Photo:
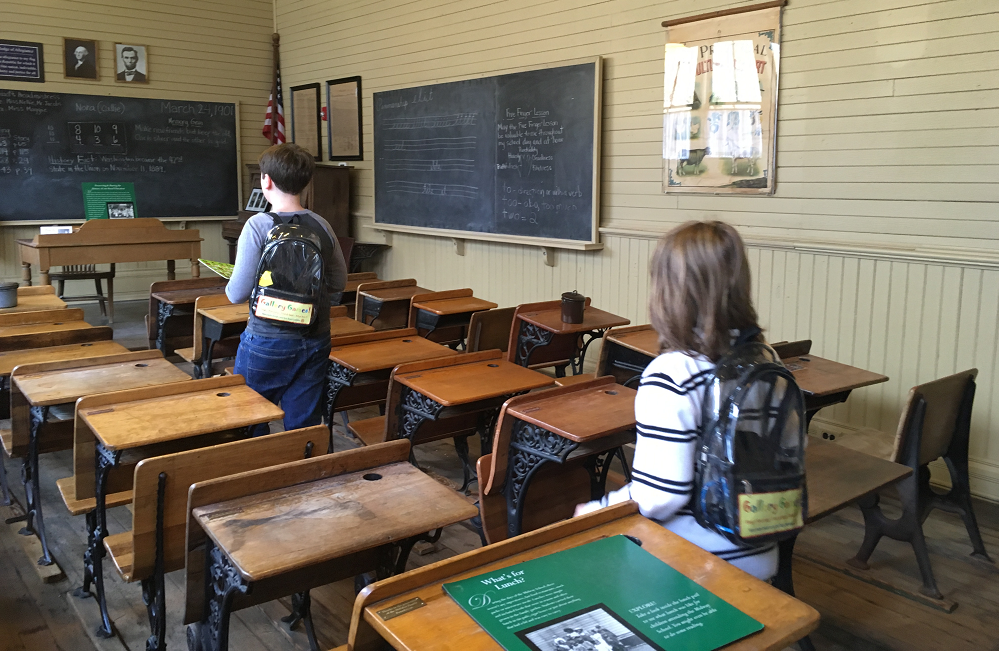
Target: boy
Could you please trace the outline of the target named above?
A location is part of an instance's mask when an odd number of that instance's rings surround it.
[[[318,313],[314,325],[306,330],[256,318],[252,305],[248,325],[241,338],[236,357],[234,372],[245,377],[247,385],[283,409],[285,431],[321,424],[320,400],[322,396],[331,343],[328,313]],[[276,215],[286,224],[293,216],[296,222],[313,230],[320,238],[330,238],[332,255],[325,259],[325,278],[329,301],[325,306],[338,304],[347,278],[346,266],[333,229],[321,216],[302,207],[300,195],[312,178],[315,166],[314,157],[295,143],[270,146],[259,158],[262,192],[272,206],[271,213],[259,213],[248,219],[239,237],[234,273],[226,287],[226,295],[233,304],[248,301],[257,281],[257,269],[268,234],[276,223],[271,215]],[[264,424],[253,427],[253,436],[268,434],[268,426]]]

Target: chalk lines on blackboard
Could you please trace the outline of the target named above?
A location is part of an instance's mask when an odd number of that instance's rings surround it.
[[[387,161],[385,166],[388,171],[411,171],[434,172],[474,172],[476,160],[472,159],[399,159]]]
[[[474,135],[466,137],[440,138],[401,140],[385,140],[384,151],[421,151],[444,150],[468,150],[477,148],[477,139]]]
[[[388,130],[404,130],[426,128],[442,128],[458,126],[475,126],[478,113],[460,113],[447,115],[389,118],[383,118],[384,128]]]
[[[478,197],[478,188],[474,186],[455,184],[424,183],[404,181],[389,181],[386,185],[389,193],[404,193],[473,199]]]

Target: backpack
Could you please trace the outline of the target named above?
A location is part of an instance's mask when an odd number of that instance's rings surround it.
[[[694,490],[691,507],[697,521],[702,527],[716,532],[738,546],[759,546],[798,535],[807,516],[807,493],[805,479],[805,417],[803,396],[791,372],[784,367],[776,353],[766,344],[749,340],[759,334],[759,329],[741,335],[732,350],[719,361],[707,383],[695,462]]]
[[[256,280],[250,299],[253,315],[258,319],[285,328],[310,332],[315,330],[321,319],[328,318],[330,303],[326,275],[326,262],[335,251],[330,235],[308,214],[297,214],[284,218],[272,213],[266,213],[273,218],[274,225],[268,233],[256,271]]]

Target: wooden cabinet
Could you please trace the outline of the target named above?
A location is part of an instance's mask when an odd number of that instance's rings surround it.
[[[302,192],[302,203],[304,207],[315,212],[327,220],[338,237],[351,237],[349,189],[349,174],[352,166],[317,166],[312,183]],[[237,241],[245,221],[255,213],[240,210],[237,220],[222,223],[222,236],[228,241],[230,262],[234,262]],[[246,166],[250,172],[251,188],[260,188],[259,165],[250,164]]]

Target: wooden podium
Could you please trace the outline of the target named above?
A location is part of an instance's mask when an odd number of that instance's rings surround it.
[[[201,240],[198,229],[170,230],[158,219],[143,218],[138,219],[104,219],[87,221],[73,233],[37,235],[31,240],[17,240],[22,266],[22,279],[26,285],[31,285],[31,264],[37,265],[40,273],[40,285],[50,285],[49,272],[51,266],[156,261],[167,260],[168,279],[175,280],[175,259],[190,259],[192,277],[200,277],[199,261]]]

